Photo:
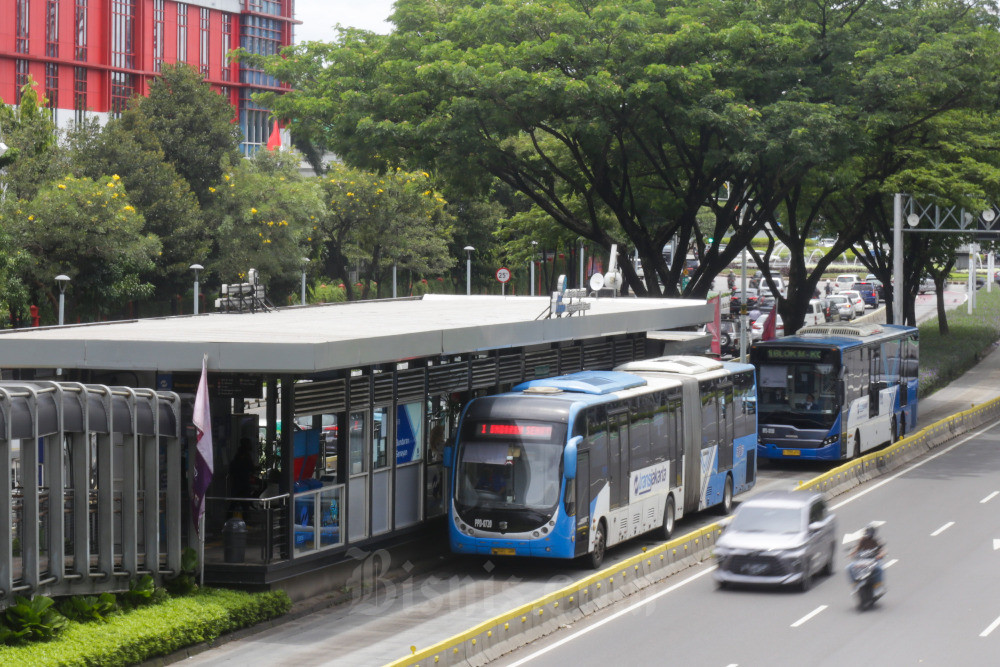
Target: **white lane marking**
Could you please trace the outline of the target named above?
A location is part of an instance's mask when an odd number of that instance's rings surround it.
[[[842,544],[845,545],[860,540],[868,526],[852,533],[845,533]],[[868,524],[877,528],[883,526],[887,522],[880,520],[874,520]]]
[[[978,431],[969,435],[943,450],[938,452],[871,486],[862,490],[848,498],[831,506],[831,509],[837,509],[873,491],[905,474],[920,467],[957,447],[962,445],[986,432],[1000,424],[1000,419]]]
[[[890,560],[884,564],[883,569],[887,569],[898,562],[898,559],[892,559]]]
[[[955,524],[954,520],[945,524],[930,534],[930,536],[935,537],[939,535],[945,531],[949,528]]]
[[[992,632],[994,630],[1000,625],[1000,617],[999,617],[991,623],[984,631],[980,633],[979,637],[985,637],[989,636]]]
[[[979,501],[981,503],[979,504],[984,504],[988,502],[998,495],[1000,495],[1000,491],[994,491]]]
[[[790,625],[794,628],[802,625],[829,607],[826,605],[821,605],[811,612]]]
[[[712,566],[642,600],[564,638],[508,666],[517,667],[530,661],[581,636],[639,608],[715,570],[716,566]]]
[[[1000,549],[1000,539],[994,539],[993,542],[993,546],[994,550],[996,550]]]

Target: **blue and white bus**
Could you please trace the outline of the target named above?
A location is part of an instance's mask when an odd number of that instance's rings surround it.
[[[894,442],[917,425],[919,341],[917,328],[899,325],[831,323],[806,327],[789,337],[754,343],[750,351],[750,360],[758,371],[758,456],[771,459],[846,460],[888,443]]]
[[[655,529],[664,540],[671,536],[675,521],[687,513],[715,506],[730,512],[734,496],[752,488],[756,479],[756,431],[754,370],[750,364],[725,363],[702,357],[666,357],[623,365],[614,371],[587,371],[522,383],[508,393],[475,399],[465,407],[454,450],[444,457],[451,469],[450,544],[455,553],[565,558],[588,557],[593,568],[601,565],[607,547]]]

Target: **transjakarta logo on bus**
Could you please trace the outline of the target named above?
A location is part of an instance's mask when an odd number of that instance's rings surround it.
[[[662,462],[631,473],[630,486],[630,501],[634,501],[647,494],[657,491],[665,491],[669,489],[670,480],[669,467],[669,462]]]

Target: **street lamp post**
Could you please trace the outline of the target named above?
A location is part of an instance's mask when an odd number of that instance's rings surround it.
[[[468,245],[463,248],[467,253],[467,296],[471,296],[471,252],[475,250],[474,246]]]
[[[532,240],[531,242],[532,250],[531,248],[530,267],[530,295],[535,297],[535,263],[536,249],[539,242]]]
[[[306,280],[307,266],[311,259],[304,257],[301,260],[301,305],[306,305]]]
[[[193,309],[193,314],[198,315],[199,313],[199,292],[200,288],[199,279],[199,271],[201,271],[205,268],[199,264],[192,264],[189,268],[194,271],[194,286]]]
[[[60,274],[55,277],[60,291],[58,311],[58,322],[59,326],[64,326],[64,320],[65,310],[64,308],[66,284],[71,281],[70,277],[64,274]]]

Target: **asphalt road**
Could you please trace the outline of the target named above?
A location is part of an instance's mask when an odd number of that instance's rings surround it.
[[[559,632],[521,649],[496,662],[508,666],[663,664],[729,667],[803,665],[996,665],[1000,654],[1000,514],[1000,427],[994,424],[895,474],[835,500],[832,505],[841,533],[858,531],[871,520],[884,521],[880,534],[887,545],[887,594],[872,611],[857,612],[845,573],[846,555],[840,554],[835,573],[806,593],[771,589],[716,590],[711,576],[712,564],[702,564]]]

